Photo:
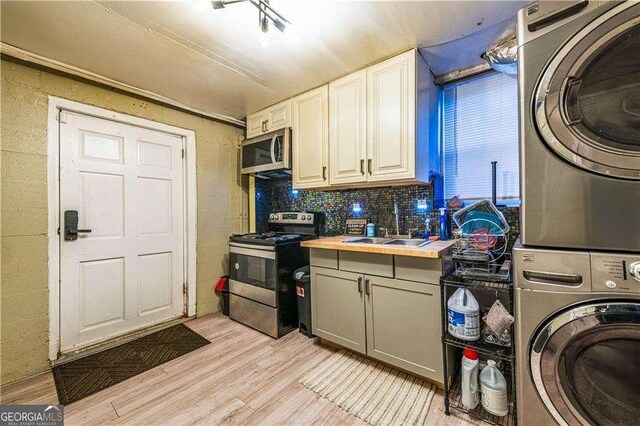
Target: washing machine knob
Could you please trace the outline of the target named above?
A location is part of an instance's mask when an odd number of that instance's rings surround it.
[[[605,280],[605,284],[608,288],[612,289],[614,289],[618,286],[617,285],[614,281],[608,280],[606,282]]]
[[[629,272],[630,274],[635,280],[640,282],[640,261],[637,261],[632,263],[629,267]]]

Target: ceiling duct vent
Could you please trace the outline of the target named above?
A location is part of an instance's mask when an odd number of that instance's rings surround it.
[[[494,69],[510,75],[517,75],[517,42],[515,37],[510,38],[501,42],[480,56]]]

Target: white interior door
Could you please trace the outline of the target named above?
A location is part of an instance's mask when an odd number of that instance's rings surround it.
[[[62,353],[96,343],[173,318],[184,316],[183,276],[184,222],[182,138],[161,132],[63,111],[60,115],[60,347]],[[65,240],[65,211],[78,211],[78,229],[90,229],[91,233],[80,233],[75,241]]]

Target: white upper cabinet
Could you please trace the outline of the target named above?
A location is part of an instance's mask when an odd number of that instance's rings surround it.
[[[415,79],[416,53],[411,51],[370,67],[367,70],[367,104],[368,110],[367,121],[368,125],[367,136],[367,167],[368,181],[378,181],[414,179],[416,162],[415,153],[415,126],[416,102]]]
[[[330,83],[329,88],[329,109],[330,119],[329,130],[330,142],[329,157],[330,181],[331,185],[367,182],[366,168],[367,152],[367,70],[362,70]]]
[[[283,128],[291,126],[291,100],[287,100],[270,107],[267,110],[267,124],[266,122],[267,131],[274,131]]]
[[[329,140],[328,133],[329,129],[328,120],[328,86],[326,85],[296,97],[292,100],[292,162],[293,188],[315,188],[328,186],[328,170]]]
[[[266,132],[265,128],[265,124],[267,119],[267,111],[263,110],[256,113],[252,114],[247,117],[246,132],[247,133],[246,137],[249,138],[256,136]]]
[[[247,138],[250,138],[265,133],[291,126],[291,100],[287,100],[282,102],[248,116],[246,128]]]
[[[251,115],[247,119],[247,138],[288,126],[292,126],[292,165],[293,187],[306,189],[331,187],[340,188],[420,183],[428,183],[432,173],[440,174],[440,162],[438,146],[438,90],[433,81],[433,76],[417,49],[402,54],[346,76],[321,87]]]

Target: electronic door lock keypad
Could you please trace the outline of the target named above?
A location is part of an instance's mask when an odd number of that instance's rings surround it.
[[[78,212],[75,210],[66,210],[64,213],[64,239],[67,241],[73,241],[77,240],[79,233],[89,233],[93,231],[90,229],[78,229]]]

